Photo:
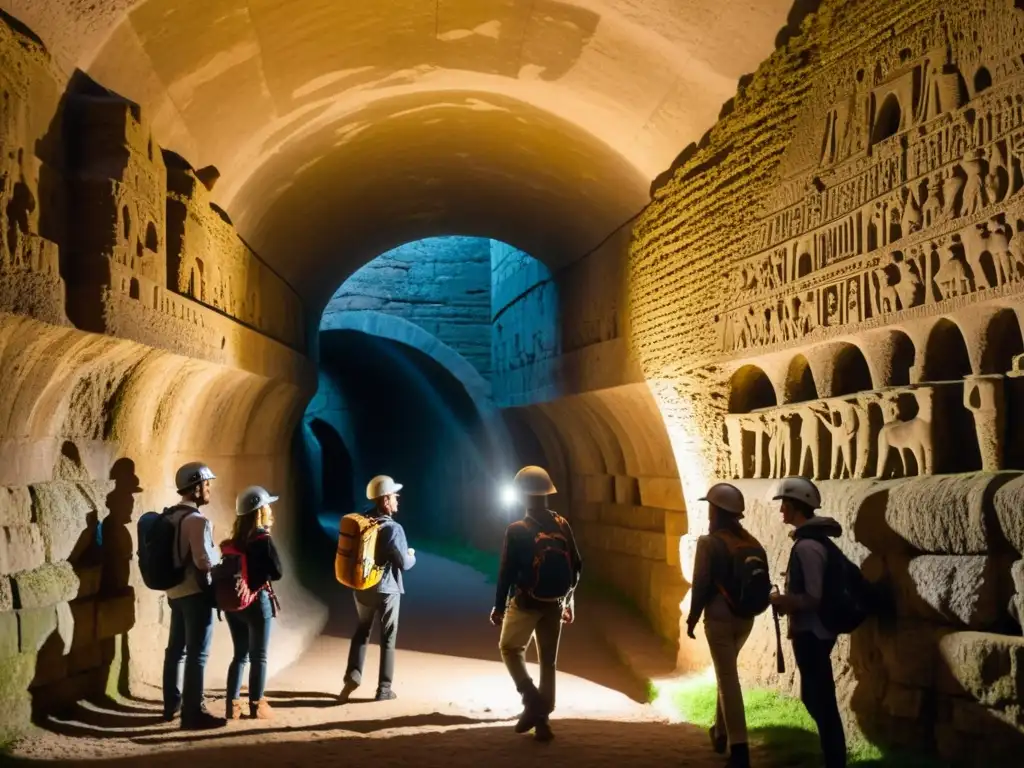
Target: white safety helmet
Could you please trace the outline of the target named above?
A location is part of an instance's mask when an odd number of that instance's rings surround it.
[[[255,512],[265,506],[277,501],[280,497],[272,495],[264,488],[260,486],[249,486],[242,491],[236,498],[236,516],[244,516]]]
[[[782,479],[776,490],[773,500],[788,499],[802,502],[812,509],[821,508],[821,495],[815,484],[805,477],[790,477]]]
[[[180,467],[175,474],[175,487],[181,493],[186,493],[200,483],[206,480],[212,480],[216,477],[210,468],[202,462],[190,462]]]
[[[516,475],[513,482],[515,489],[521,494],[529,496],[544,496],[558,493],[547,471],[539,466],[530,465],[522,468]]]
[[[367,499],[374,500],[394,493],[398,493],[403,487],[403,485],[394,481],[390,476],[382,475],[378,475],[371,479],[367,486],[366,493]]]
[[[698,500],[705,501],[717,508],[738,518],[744,518],[745,502],[742,492],[732,484],[726,483],[717,483],[710,488],[705,496]]]

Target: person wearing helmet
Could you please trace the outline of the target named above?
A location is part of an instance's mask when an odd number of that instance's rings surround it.
[[[184,580],[166,591],[171,614],[169,637],[165,653],[163,675],[164,719],[171,722],[179,706],[181,710],[181,728],[188,730],[205,730],[226,725],[226,720],[213,715],[207,710],[204,699],[204,673],[213,631],[214,608],[210,593],[210,570],[221,560],[214,546],[211,521],[202,514],[201,508],[211,501],[211,482],[216,477],[208,466],[200,462],[190,462],[179,468],[175,476],[175,483],[180,499],[172,512],[172,520],[178,531],[178,546],[174,554],[176,567],[184,567]],[[181,686],[181,668],[184,663],[184,678]]]
[[[227,689],[227,717],[234,720],[242,717],[242,705],[239,699],[245,666],[251,662],[248,681],[249,717],[256,719],[271,719],[272,711],[264,696],[267,675],[268,649],[272,622],[276,614],[277,603],[271,583],[282,578],[281,562],[271,536],[274,519],[271,505],[279,499],[260,486],[249,486],[236,497],[236,515],[231,536],[220,545],[223,553],[244,553],[246,578],[249,589],[256,593],[255,599],[248,607],[236,612],[226,611],[225,616],[232,638],[234,653],[228,670]]]
[[[801,699],[817,725],[826,768],[846,768],[845,734],[837,703],[834,679],[830,656],[837,637],[825,627],[818,613],[819,605],[829,597],[824,593],[824,581],[828,550],[822,542],[826,538],[837,538],[843,531],[837,520],[814,513],[821,505],[821,495],[814,483],[802,476],[781,480],[774,499],[781,500],[782,521],[794,529],[790,535],[794,540],[787,568],[784,594],[773,591],[772,602],[778,612],[788,616],[788,631],[800,677]]]
[[[694,640],[694,629],[703,615],[704,630],[715,672],[718,692],[715,722],[708,731],[714,750],[722,755],[728,747],[730,753],[727,765],[731,768],[749,768],[749,752],[744,707],[737,662],[739,654],[753,629],[754,618],[737,614],[729,601],[726,585],[733,574],[733,559],[730,553],[737,545],[760,548],[760,544],[739,522],[744,517],[745,503],[742,492],[732,484],[719,483],[712,486],[701,500],[709,503],[709,534],[698,538],[696,549],[691,594],[691,605],[687,621],[687,636]]]
[[[409,547],[404,529],[394,518],[399,508],[399,493],[404,486],[385,475],[378,475],[368,483],[366,495],[374,506],[364,514],[381,519],[376,541],[375,562],[384,566],[383,576],[374,587],[353,592],[358,618],[358,626],[351,640],[344,683],[340,697],[343,702],[361,685],[362,673],[370,634],[376,617],[380,616],[381,636],[381,657],[375,701],[386,701],[398,698],[392,689],[401,596],[404,592],[403,573],[413,568],[416,562],[414,549]]]
[[[554,737],[548,719],[555,706],[555,681],[557,656],[562,624],[574,622],[574,593],[580,578],[582,562],[571,527],[565,519],[548,508],[548,497],[557,492],[547,472],[542,467],[526,466],[517,473],[513,485],[525,507],[524,518],[509,525],[504,536],[495,601],[490,617],[491,624],[501,627],[499,646],[502,658],[522,698],[524,709],[515,727],[517,734],[535,729],[535,740],[547,741]],[[535,686],[526,667],[525,652],[531,638],[535,638],[540,665],[540,685]]]

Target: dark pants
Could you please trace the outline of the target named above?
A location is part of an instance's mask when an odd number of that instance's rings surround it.
[[[246,665],[251,663],[248,682],[248,698],[251,703],[256,703],[263,697],[266,685],[269,642],[273,617],[272,605],[268,592],[264,590],[259,593],[257,599],[247,608],[241,611],[224,613],[233,640],[234,656],[229,666],[226,692],[230,700],[238,699]]]
[[[361,685],[368,642],[375,617],[380,614],[381,636],[381,655],[378,685],[378,690],[390,690],[393,681],[396,644],[399,620],[400,594],[387,594],[370,591],[354,591],[354,596],[358,619],[358,626],[351,640],[345,681]]]
[[[502,623],[499,644],[501,656],[525,705],[529,706],[534,691],[538,692],[545,709],[540,714],[545,716],[554,710],[556,689],[556,668],[562,625],[563,606],[560,602],[531,609],[520,608],[514,599],[509,603]],[[539,686],[535,688],[526,665],[526,650],[531,638],[535,638],[540,669]]]
[[[835,640],[823,640],[808,632],[802,632],[795,635],[792,639],[795,658],[800,674],[801,699],[818,728],[826,768],[846,768],[846,748],[844,730],[838,707],[830,655],[835,644]]]
[[[171,610],[170,632],[164,658],[163,683],[164,706],[167,713],[173,712],[181,703],[183,716],[194,716],[202,709],[204,688],[204,670],[212,637],[214,614],[213,606],[208,595],[200,593],[167,601]],[[184,686],[180,688],[182,665],[184,664]]]

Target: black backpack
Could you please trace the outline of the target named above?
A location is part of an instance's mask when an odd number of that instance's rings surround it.
[[[153,590],[162,591],[175,587],[182,583],[185,573],[184,566],[175,567],[175,548],[180,548],[180,520],[176,523],[171,517],[184,507],[177,506],[166,508],[159,514],[152,512],[143,515],[138,524],[139,558],[140,571],[146,587]]]
[[[866,618],[874,612],[875,596],[873,586],[863,575],[859,567],[849,560],[836,544],[830,539],[816,539],[825,546],[827,555],[823,584],[822,598],[818,613],[824,627],[834,634],[850,634],[861,625]]]
[[[770,604],[771,581],[766,552],[762,545],[745,530],[740,536],[726,528],[715,532],[712,537],[721,543],[727,554],[729,561],[729,571],[716,585],[728,604],[733,614],[742,618],[753,618],[767,610]]]
[[[543,602],[555,602],[564,598],[569,594],[574,586],[575,571],[573,566],[571,548],[564,528],[565,520],[552,512],[552,521],[556,526],[553,530],[530,517],[526,517],[527,525],[533,532],[532,576],[530,585],[526,592],[533,599]]]

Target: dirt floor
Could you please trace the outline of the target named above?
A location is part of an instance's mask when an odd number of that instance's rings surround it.
[[[275,709],[274,721],[235,721],[222,730],[195,734],[161,722],[158,689],[140,692],[138,698],[100,704],[83,703],[21,743],[9,762],[16,765],[40,760],[70,765],[102,760],[115,765],[178,766],[186,765],[306,766],[362,763],[377,766],[526,766],[541,757],[547,766],[723,766],[724,758],[711,752],[705,732],[694,727],[668,723],[643,700],[638,683],[597,637],[581,603],[579,620],[563,633],[553,742],[544,745],[511,730],[520,703],[497,652],[498,631],[486,621],[494,588],[473,570],[424,553],[408,579],[402,608],[395,687],[397,701],[372,702],[379,654],[371,644],[363,685],[346,705],[337,704],[354,613],[350,595],[338,587],[332,600],[332,619],[326,631],[296,663],[271,677],[267,695]],[[207,668],[207,698],[212,711],[222,712],[225,670]]]

